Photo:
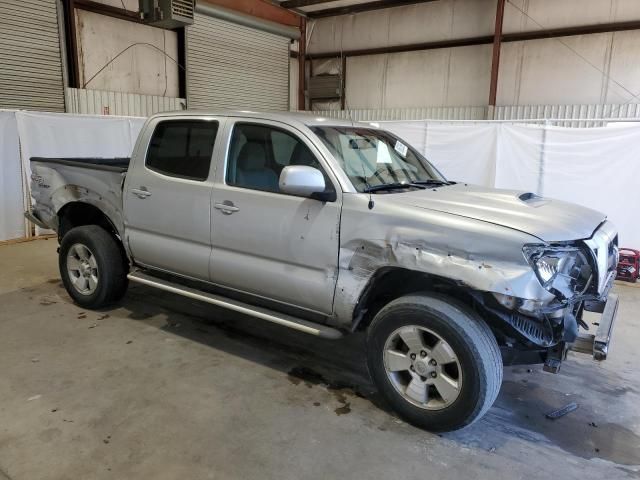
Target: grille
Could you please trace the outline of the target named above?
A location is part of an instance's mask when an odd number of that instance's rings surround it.
[[[506,317],[507,322],[513,326],[518,332],[530,341],[541,346],[546,347],[552,345],[554,340],[552,331],[549,324],[536,319],[521,315],[517,313],[514,313]]]
[[[188,18],[193,19],[194,15],[194,4],[193,0],[173,0],[171,4],[172,12],[173,15],[177,15]]]

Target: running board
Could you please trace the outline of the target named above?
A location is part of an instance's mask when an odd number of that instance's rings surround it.
[[[255,306],[185,286],[152,276],[138,271],[127,274],[129,280],[186,297],[198,300],[277,324],[326,339],[337,339],[342,337],[342,333],[336,329],[264,308]]]

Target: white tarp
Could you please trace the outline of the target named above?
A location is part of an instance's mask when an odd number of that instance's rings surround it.
[[[444,123],[417,121],[408,121],[402,122],[392,121],[383,123],[384,127],[400,136],[430,159],[437,159],[436,166],[446,177],[461,182],[466,182],[490,186],[494,184],[495,170],[495,161],[497,145],[497,130],[499,125],[490,123],[453,125]]]
[[[544,151],[543,182],[543,192],[545,196],[571,201],[606,213],[619,229],[619,245],[634,248],[640,247],[640,224],[636,210],[640,205],[640,125],[623,128],[595,128],[585,129],[550,127],[547,132]]]
[[[35,156],[52,157],[129,157],[145,118],[43,113],[16,111],[0,111],[0,240],[8,240],[27,236],[23,214],[28,207],[30,194],[24,190],[29,187],[30,177],[30,158]]]
[[[101,158],[118,157],[130,157],[138,134],[145,120],[144,118],[130,117],[98,116],[67,114],[17,112],[18,130],[21,144],[23,165],[26,172],[30,172],[29,159],[33,157],[97,157]]]
[[[16,120],[14,111],[0,111],[0,241],[25,237],[24,201],[18,137]]]
[[[496,159],[496,173],[495,182],[492,186],[498,188],[513,189],[539,193],[538,189],[540,182],[542,146],[544,135],[543,129],[539,126],[501,124],[498,131],[499,149]]]
[[[640,124],[628,124],[620,128],[572,128],[492,122],[396,121],[379,123],[421,150],[449,179],[492,187],[530,191],[584,205],[606,213],[619,227],[621,245],[640,248],[640,227],[634,217],[634,207],[640,204],[640,165]],[[0,111],[0,186],[0,240],[25,236],[23,217],[24,206],[18,149],[19,137],[26,180],[29,178],[29,158],[33,156],[104,157],[126,157],[131,155],[135,141],[145,119],[141,118]]]
[[[620,245],[640,249],[640,224],[635,220],[634,207],[640,203],[640,123],[627,123],[621,128],[577,128],[491,122],[406,121],[402,122],[380,122],[382,126],[389,129],[416,147],[450,179],[491,187],[528,191],[586,206],[605,213],[618,227]]]

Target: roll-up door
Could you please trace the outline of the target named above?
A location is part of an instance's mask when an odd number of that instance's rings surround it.
[[[230,109],[289,110],[289,38],[202,14],[196,12],[194,24],[187,28],[187,94],[188,108],[193,109],[221,108]]]
[[[60,45],[56,4],[56,0],[3,0],[0,5],[0,108],[41,110],[64,112],[64,100]]]

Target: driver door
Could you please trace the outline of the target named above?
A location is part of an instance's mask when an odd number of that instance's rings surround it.
[[[324,173],[327,188],[336,190],[337,182],[330,177],[315,146],[298,131],[281,123],[251,119],[234,121],[229,126],[229,140],[225,168],[220,170],[213,185],[211,280],[216,284],[285,304],[327,315],[332,313],[338,264],[341,191],[337,191],[337,201],[327,202],[280,193],[278,185],[280,172],[287,165],[305,165],[317,168]]]

